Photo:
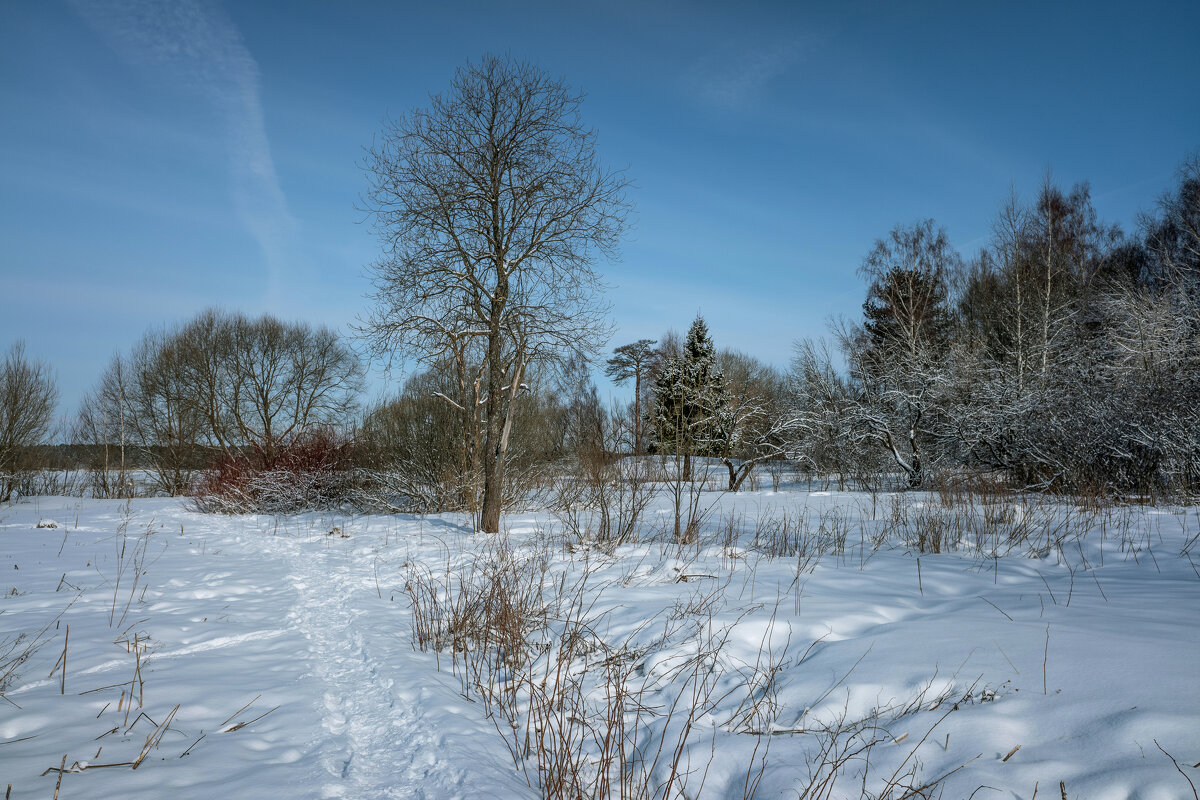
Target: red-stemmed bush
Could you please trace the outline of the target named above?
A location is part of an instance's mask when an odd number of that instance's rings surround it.
[[[199,482],[194,497],[196,507],[199,511],[214,513],[279,513],[334,508],[353,503],[359,494],[361,479],[354,462],[353,442],[331,431],[322,429],[302,435],[287,443],[273,448],[254,446],[238,452],[225,455]]]

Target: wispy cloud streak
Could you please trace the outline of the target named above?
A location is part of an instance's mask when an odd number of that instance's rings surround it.
[[[76,10],[120,57],[135,67],[154,72],[184,90],[197,94],[221,116],[229,139],[231,194],[237,215],[260,246],[268,267],[271,295],[278,293],[287,241],[297,225],[290,213],[275,169],[265,127],[258,66],[231,20],[221,9],[201,0],[72,0]]]
[[[761,98],[771,81],[786,73],[800,58],[802,48],[799,42],[761,46],[724,47],[704,57],[695,65],[689,78],[695,92],[704,100],[716,106],[729,108],[754,104]]]

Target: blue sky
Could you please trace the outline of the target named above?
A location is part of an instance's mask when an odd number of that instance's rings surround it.
[[[491,50],[530,60],[586,92],[584,119],[598,129],[601,156],[635,180],[636,221],[619,263],[603,265],[617,329],[612,346],[686,325],[701,310],[716,341],[784,366],[795,338],[821,335],[831,314],[857,314],[864,290],[855,270],[874,240],[896,224],[933,216],[968,257],[986,241],[992,216],[1011,189],[1030,198],[1048,167],[1063,186],[1089,179],[1100,217],[1131,229],[1136,211],[1150,208],[1186,154],[1200,147],[1200,3],[936,3],[908,2],[768,3],[607,2],[603,3],[198,2],[14,0],[0,4],[0,348],[24,337],[28,352],[53,364],[69,414],[115,351],[128,349],[149,327],[181,321],[212,305],[346,328],[366,307],[364,269],[378,250],[355,205],[366,184],[357,162],[387,113],[400,114],[446,88],[454,68]]]

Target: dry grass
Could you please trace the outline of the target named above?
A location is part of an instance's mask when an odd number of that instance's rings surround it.
[[[501,535],[485,551],[435,573],[409,562],[405,589],[413,611],[413,648],[447,657],[465,696],[478,700],[509,748],[515,764],[544,799],[621,798],[644,800],[697,796],[707,781],[719,733],[754,736],[755,742],[740,781],[743,798],[755,797],[766,771],[772,742],[781,734],[811,736],[809,798],[826,798],[849,773],[877,798],[924,797],[944,779],[922,780],[916,744],[895,774],[878,774],[868,753],[891,738],[885,726],[947,702],[948,694],[933,697],[924,692],[910,702],[876,710],[869,719],[814,726],[804,731],[779,731],[776,723],[783,709],[779,698],[786,671],[799,665],[785,660],[789,643],[773,642],[766,632],[752,663],[741,663],[729,653],[729,636],[751,608],[735,621],[719,623],[727,583],[699,590],[622,636],[612,638],[600,601],[608,590],[620,591],[620,581],[602,583],[586,549],[575,567],[555,566],[549,555],[558,551],[552,536],[536,537],[520,548]],[[765,546],[795,558],[804,550],[844,548],[846,520],[832,515],[810,527],[798,548],[780,529],[760,532]]]

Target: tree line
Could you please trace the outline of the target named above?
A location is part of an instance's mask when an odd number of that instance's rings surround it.
[[[860,271],[868,284],[862,319],[834,325],[833,348],[809,341],[799,343],[792,367],[794,456],[819,471],[859,477],[890,471],[903,472],[910,487],[925,486],[931,470],[966,468],[998,472],[1020,486],[1061,491],[1163,497],[1200,489],[1200,171],[1200,157],[1191,157],[1179,168],[1177,185],[1161,197],[1155,211],[1141,215],[1135,234],[1098,220],[1086,182],[1066,192],[1047,179],[1029,204],[1011,197],[993,221],[990,243],[968,262],[949,246],[946,233],[930,220],[896,227],[867,254]]]
[[[113,360],[83,402],[69,437],[88,452],[92,491],[105,497],[129,494],[131,469],[146,469],[157,492],[231,497],[215,510],[368,499],[384,508],[471,511],[484,531],[498,531],[501,509],[538,488],[567,460],[610,461],[620,455],[673,456],[689,481],[698,461],[725,470],[729,491],[741,489],[759,465],[788,463],[847,484],[927,486],[934,477],[962,471],[992,474],[1026,488],[1158,497],[1196,493],[1200,479],[1200,363],[1200,158],[1185,160],[1174,185],[1131,234],[1098,220],[1087,183],[1064,190],[1047,178],[1029,203],[1012,196],[995,217],[987,247],[965,259],[932,219],[899,225],[869,248],[859,268],[867,289],[860,316],[833,323],[828,340],[799,342],[785,371],[716,345],[699,315],[683,337],[671,331],[600,352],[610,332],[595,261],[615,255],[626,225],[628,179],[598,160],[595,132],[580,121],[581,94],[530,64],[488,55],[459,69],[446,92],[387,125],[361,163],[368,185],[362,201],[383,253],[371,267],[370,307],[354,331],[365,356],[410,365],[410,375],[395,399],[363,407],[363,360],[348,342],[327,328],[212,309],[179,326],[155,330]],[[0,374],[0,499],[30,488],[39,445],[51,434],[57,393],[50,370],[15,345]],[[602,405],[590,369],[602,361],[612,381],[633,386],[629,408]]]

